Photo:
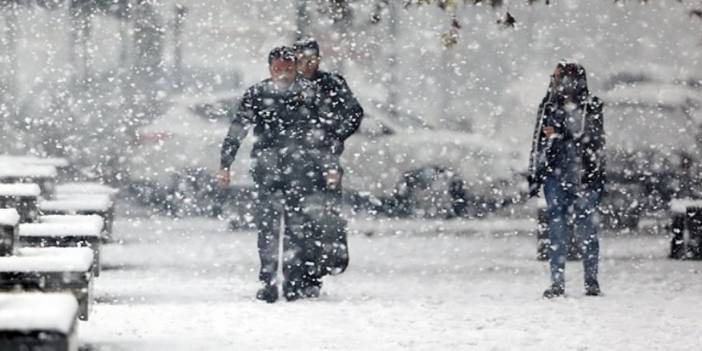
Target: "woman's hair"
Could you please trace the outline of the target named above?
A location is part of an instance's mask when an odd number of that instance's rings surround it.
[[[558,99],[561,95],[557,90],[556,84],[557,80],[567,76],[577,81],[578,83],[577,102],[584,102],[589,96],[589,90],[587,84],[587,74],[585,68],[581,65],[575,62],[563,60],[558,63],[556,68],[551,76],[547,94],[548,100]]]

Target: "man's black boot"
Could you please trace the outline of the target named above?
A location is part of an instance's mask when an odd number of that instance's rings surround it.
[[[306,282],[305,286],[302,290],[302,295],[306,298],[318,298],[320,295],[322,286],[322,282],[321,281],[317,279],[313,279]]]
[[[272,303],[276,302],[279,296],[278,289],[277,285],[273,284],[267,284],[257,291],[256,298],[260,300],[264,301],[268,303]]]
[[[283,294],[286,300],[290,302],[295,301],[303,297],[301,293],[302,289],[300,281],[292,281],[288,280],[283,283]]]
[[[550,299],[563,296],[565,292],[564,288],[562,285],[554,284],[548,289],[544,291],[543,296],[544,298],[549,299]]]
[[[597,280],[590,280],[585,282],[585,295],[590,296],[599,296],[603,293],[601,291]]]

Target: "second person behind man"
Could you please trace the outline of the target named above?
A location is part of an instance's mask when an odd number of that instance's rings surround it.
[[[319,275],[308,283],[321,288],[323,275],[338,275],[347,268],[349,261],[346,222],[340,213],[342,197],[342,186],[343,170],[340,160],[345,141],[358,130],[365,112],[341,75],[320,70],[321,57],[319,44],[313,38],[305,37],[295,42],[293,47],[296,53],[298,74],[315,84],[318,95],[319,108],[313,133],[314,141],[311,148],[316,156],[317,170],[324,177],[323,185],[305,199],[305,208],[314,233],[312,236],[318,238],[320,247],[318,255]]]

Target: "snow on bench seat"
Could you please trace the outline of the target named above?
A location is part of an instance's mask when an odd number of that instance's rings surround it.
[[[70,165],[67,159],[58,157],[46,157],[24,156],[0,155],[0,164],[11,163],[29,165],[34,165],[53,166],[57,168],[65,168]]]
[[[118,189],[105,185],[99,183],[91,182],[72,182],[70,183],[64,183],[56,186],[56,193],[65,194],[104,194],[112,196],[116,195],[119,191]]]
[[[78,306],[75,297],[67,293],[7,293],[0,295],[0,350],[77,350],[77,328]]]
[[[92,251],[87,248],[19,248],[16,256],[0,257],[0,272],[89,272],[92,265]]]
[[[106,212],[110,211],[114,203],[112,199],[107,195],[75,195],[69,196],[61,193],[56,200],[47,200],[39,202],[39,207],[42,212],[53,213],[59,214],[63,213],[68,214],[77,214],[87,212]]]
[[[19,225],[21,236],[57,236],[55,237],[71,236],[100,237],[103,225],[101,221],[68,221],[62,222],[49,223],[27,223]]]
[[[57,174],[56,167],[48,165],[32,165],[17,163],[2,163],[0,169],[0,179],[4,178],[19,179],[51,179],[56,178]]]
[[[22,246],[29,247],[87,247],[91,249],[93,253],[93,272],[96,277],[99,276],[101,267],[100,260],[102,233],[104,222],[100,216],[70,216],[74,219],[59,220],[55,220],[51,223],[44,222],[38,223],[28,223],[19,225],[19,242]],[[86,217],[88,218],[82,219],[75,217]]]
[[[678,214],[685,214],[688,207],[702,207],[702,200],[698,200],[686,198],[684,199],[674,199],[670,201],[670,209],[673,213]]]
[[[102,216],[96,215],[43,215],[38,217],[38,221],[41,223],[86,223],[86,225],[92,225],[90,226],[100,227],[100,231],[104,229],[104,220]]]
[[[53,331],[69,335],[75,327],[78,306],[75,297],[67,293],[10,293],[8,294],[0,294],[0,331],[32,331],[36,330]]]
[[[5,226],[14,226],[19,224],[20,217],[15,208],[2,208],[0,211],[0,225]]]
[[[41,192],[39,185],[32,183],[0,183],[0,196],[11,197],[36,197],[40,196]]]
[[[93,262],[93,252],[88,248],[19,248],[15,256],[0,257],[0,291],[15,291],[19,289],[23,291],[64,292],[71,292],[79,302],[79,307],[80,318],[84,320],[88,319],[92,296]]]

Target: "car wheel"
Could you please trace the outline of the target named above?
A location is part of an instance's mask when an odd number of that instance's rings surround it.
[[[215,178],[203,169],[192,169],[175,176],[172,183],[169,199],[172,214],[179,217],[200,216],[217,216],[221,214],[221,206],[218,201]]]
[[[429,218],[451,218],[456,216],[463,209],[465,201],[463,197],[462,181],[454,172],[438,167],[432,167],[415,170],[405,173],[403,179],[397,186],[399,198],[398,203],[403,210],[402,212],[411,214],[416,217]]]

